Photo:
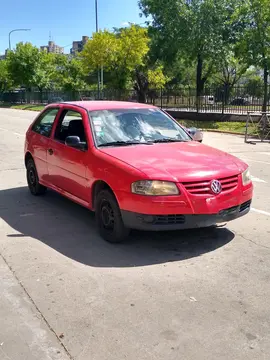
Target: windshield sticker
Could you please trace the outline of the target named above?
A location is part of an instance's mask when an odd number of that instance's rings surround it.
[[[97,132],[101,132],[102,131],[102,127],[99,125],[95,125],[95,131]]]

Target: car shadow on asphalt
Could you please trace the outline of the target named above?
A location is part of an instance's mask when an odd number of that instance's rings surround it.
[[[155,233],[133,231],[129,240],[122,244],[111,244],[106,242],[99,236],[95,227],[94,213],[49,190],[45,196],[33,197],[29,192],[27,187],[19,187],[0,191],[0,217],[13,229],[7,236],[18,242],[24,241],[24,237],[31,237],[43,243],[73,260],[93,267],[126,267],[143,266],[183,260],[196,257],[222,247],[234,239],[234,234],[226,228],[187,230],[183,231]]]

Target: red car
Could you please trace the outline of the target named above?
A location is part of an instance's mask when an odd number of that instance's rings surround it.
[[[249,212],[253,193],[253,187],[247,165],[236,157],[192,140],[189,134],[170,116],[154,106],[132,103],[96,101],[49,104],[36,118],[27,131],[25,143],[25,164],[27,171],[27,180],[30,191],[33,195],[40,195],[45,193],[48,187],[95,212],[97,225],[103,238],[111,242],[120,242],[128,236],[130,229],[153,230],[170,230],[205,227],[211,226],[238,218]]]

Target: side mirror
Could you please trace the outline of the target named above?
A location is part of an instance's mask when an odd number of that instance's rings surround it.
[[[194,141],[200,142],[200,144],[203,140],[203,134],[201,130],[196,128],[188,128],[187,130],[190,135]]]
[[[68,146],[78,149],[82,150],[86,150],[87,148],[87,146],[85,142],[81,142],[79,137],[77,136],[68,136],[65,140],[65,144]]]

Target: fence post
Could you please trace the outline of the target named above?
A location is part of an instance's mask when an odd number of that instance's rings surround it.
[[[225,84],[222,92],[222,114],[224,114],[225,105],[226,97],[226,93]]]
[[[163,108],[163,96],[162,87],[160,91],[161,101],[161,108]]]

